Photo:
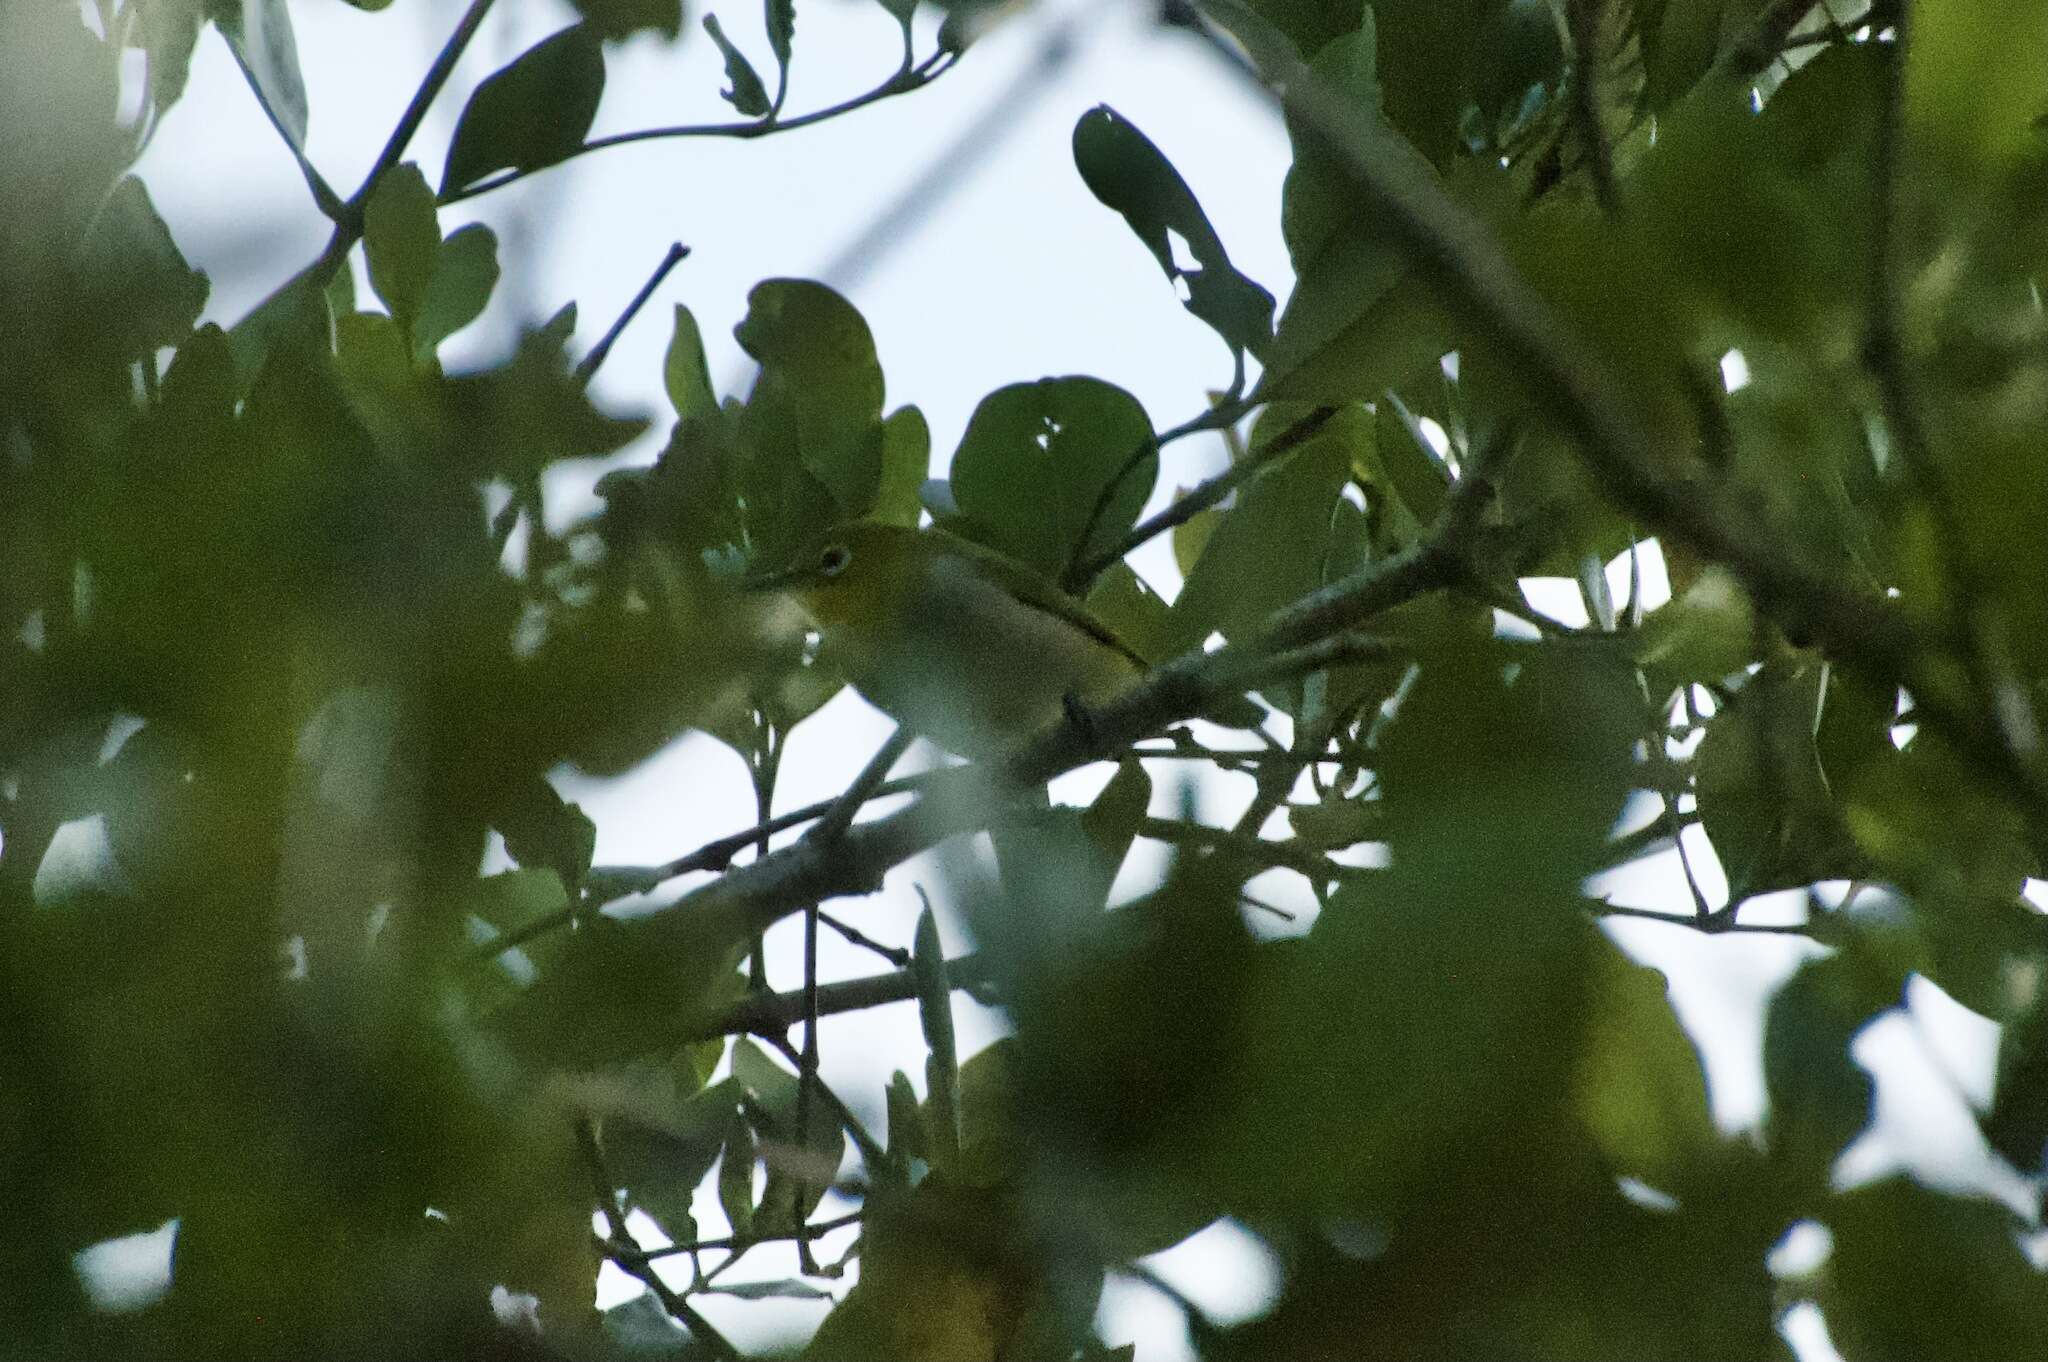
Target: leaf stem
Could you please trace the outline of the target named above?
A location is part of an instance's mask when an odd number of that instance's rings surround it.
[[[1157,535],[1175,529],[1216,504],[1319,433],[1334,416],[1338,408],[1324,405],[1301,417],[1275,437],[1220,474],[1203,482],[1154,516],[1138,525],[1117,544],[1071,571],[1072,578],[1084,583]],[[1199,429],[1216,429],[1215,425],[1197,426],[1192,422],[1161,435],[1161,444]]]
[[[338,220],[346,209],[342,199],[312,164],[303,149],[289,131],[245,57],[239,41],[229,39],[226,44],[261,110],[290,153],[321,213],[331,220]]]
[[[536,173],[604,149],[655,140],[710,138],[752,139],[816,125],[925,86],[950,69],[952,64],[932,61],[910,69],[900,69],[874,88],[835,104],[794,117],[740,122],[673,125],[625,132],[589,140],[560,159],[541,166],[510,169],[499,175],[439,196],[438,204],[445,207],[506,187]]]
[[[609,1259],[649,1288],[668,1315],[684,1324],[721,1362],[740,1362],[744,1355],[697,1310],[663,1281],[640,1250],[618,1206],[617,1184],[606,1165],[591,1122],[585,1117],[574,1122],[578,1143],[592,1180],[593,1191],[609,1231],[604,1251]],[[618,1252],[614,1245],[632,1245],[632,1252]]]
[[[496,0],[470,0],[469,6],[435,58],[379,154],[360,188],[344,207],[345,216],[337,222],[345,222],[356,236],[360,236],[362,210],[379,182],[399,163],[432,103],[446,82]]]

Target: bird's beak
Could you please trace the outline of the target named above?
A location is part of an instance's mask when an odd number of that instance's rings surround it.
[[[736,585],[741,591],[756,592],[766,592],[786,589],[795,583],[801,576],[798,566],[791,566],[773,570],[749,573],[737,579]]]

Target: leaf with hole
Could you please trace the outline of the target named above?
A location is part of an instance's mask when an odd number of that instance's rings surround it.
[[[1088,188],[1101,203],[1122,215],[1171,282],[1186,290],[1185,307],[1219,334],[1240,358],[1247,352],[1260,356],[1271,339],[1274,299],[1267,290],[1237,270],[1189,186],[1160,150],[1135,126],[1104,104],[1085,114],[1077,123],[1072,138],[1075,164]],[[1192,262],[1186,264],[1176,255],[1176,238]]]
[[[1139,402],[1123,389],[1091,377],[1073,376],[1010,385],[987,395],[975,409],[952,461],[951,488],[959,509],[989,545],[1055,579],[1064,573],[1070,560],[1086,558],[1111,547],[1134,525],[1157,476],[1158,456],[1150,421]]]

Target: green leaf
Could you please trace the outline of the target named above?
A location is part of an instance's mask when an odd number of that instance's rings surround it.
[[[680,0],[572,0],[579,15],[588,26],[606,41],[621,41],[641,31],[653,31],[671,42],[680,35],[683,7]]]
[[[1169,281],[1187,289],[1186,308],[1218,333],[1237,353],[1263,354],[1272,336],[1273,295],[1237,270],[1185,180],[1146,135],[1104,104],[1088,112],[1076,124],[1072,139],[1075,164],[1089,189],[1101,203],[1122,215],[1159,264]],[[1196,264],[1185,268],[1175,259],[1174,239],[1177,235]]]
[[[309,104],[297,54],[296,42],[286,0],[244,0],[237,6],[221,8],[215,14],[217,24],[259,87],[284,136],[294,148],[304,150],[308,127]]]
[[[371,284],[394,316],[409,333],[435,271],[441,241],[434,195],[418,167],[407,161],[383,176],[365,207],[364,247]]]
[[[1853,951],[1806,963],[1775,995],[1767,1012],[1764,1043],[1764,1078],[1769,1105],[1764,1129],[1774,1160],[1811,1194],[1826,1186],[1836,1159],[1870,1121],[1875,1090],[1872,1078],[1849,1054],[1853,1039],[1877,1014],[1898,1001],[1905,980]]]
[[[900,1176],[900,1186],[909,1186],[910,1159],[931,1160],[930,1142],[925,1129],[923,1114],[908,1076],[898,1069],[893,1074],[885,1094],[887,1122],[886,1138],[891,1167]]]
[[[101,332],[98,339],[108,350],[126,360],[153,355],[158,348],[179,345],[192,331],[209,295],[209,279],[186,262],[139,178],[127,175],[117,182],[79,253],[84,307],[95,313]]]
[[[1172,616],[1167,602],[1144,581],[1125,561],[1110,564],[1094,581],[1084,602],[1089,613],[1103,624],[1138,657],[1157,663],[1172,653]]]
[[[1833,1240],[1816,1299],[1826,1317],[1830,1339],[1849,1362],[1928,1358],[1980,1359],[1984,1362],[2029,1356],[2039,1348],[2040,1321],[2048,1310],[2048,1278],[2030,1262],[2021,1242],[2030,1226],[2007,1207],[1980,1195],[1949,1195],[1899,1175],[1835,1197],[1821,1214]]]
[[[1139,827],[1148,812],[1153,791],[1152,779],[1141,762],[1128,756],[1118,763],[1116,773],[1081,817],[1081,826],[1098,853],[1088,868],[1095,871],[1095,882],[1085,892],[1086,897],[1107,901],[1115,879],[1128,856]]]
[[[1450,487],[1450,472],[1428,439],[1418,419],[1391,390],[1382,396],[1377,412],[1371,462],[1384,473],[1389,484],[1419,525],[1432,525],[1447,505]]]
[[[751,1038],[741,1037],[734,1042],[731,1057],[733,1079],[774,1123],[793,1125],[798,1098],[798,1077],[780,1066]]]
[[[687,1357],[696,1340],[690,1333],[668,1315],[652,1292],[644,1292],[601,1312],[599,1317],[605,1342],[626,1362],[675,1362],[676,1358]]]
[[[141,7],[139,45],[148,57],[149,103],[158,118],[181,98],[187,83],[190,64],[205,15],[204,0],[161,0]]]
[[[1391,850],[1390,868],[1341,887],[1301,947],[1273,955],[1246,1010],[1242,1054],[1255,1057],[1256,1078],[1230,1093],[1225,1125],[1233,1190],[1278,1213],[1288,1206],[1341,1205],[1376,1222],[1446,1204],[1439,1189],[1473,1176],[1527,1182],[1575,1170],[1584,1154],[1556,1130],[1576,1123],[1581,1067],[1574,1038],[1596,997],[1598,934],[1585,920],[1579,895],[1632,781],[1632,747],[1642,727],[1630,669],[1608,658],[1496,645],[1426,651],[1419,675],[1380,740],[1382,835]],[[1315,1158],[1275,1161],[1269,1151],[1280,1146],[1318,1150]],[[1508,656],[1521,663],[1511,686],[1501,674]]]
[[[1030,1136],[1018,1109],[1016,1041],[1006,1037],[986,1046],[961,1065],[957,1084],[960,1119],[960,1160],[946,1172],[967,1187],[1001,1187],[1012,1184],[1025,1157]],[[926,1126],[928,1130],[931,1113],[927,1108]]]
[[[354,272],[345,259],[335,270],[324,290],[329,315],[337,321],[355,311],[357,301]]]
[[[737,1091],[729,1079],[681,1099],[642,1072],[627,1070],[642,1092],[634,1099],[602,1113],[603,1146],[611,1173],[629,1190],[633,1203],[653,1216],[673,1239],[690,1234],[694,1227],[691,1207],[696,1189],[710,1171],[723,1148],[736,1106]]]
[[[1822,708],[1823,669],[1815,664],[1786,660],[1770,664],[1753,676],[1710,721],[1696,756],[1696,783],[1701,821],[1726,871],[1732,901],[1777,889],[1802,886],[1823,879],[1861,877],[1866,865],[1854,844],[1820,766],[1814,738]]]
[[[1639,9],[1641,41],[1646,77],[1645,101],[1651,110],[1664,110],[1684,96],[1707,71],[1719,54],[1729,0],[1656,0]]]
[[[786,91],[795,23],[795,0],[764,0],[764,23],[771,48],[779,66],[777,105]]]
[[[920,409],[914,406],[905,406],[891,413],[883,422],[883,468],[872,516],[884,523],[913,527],[918,523],[921,508],[919,493],[930,469],[930,434],[928,425]]]
[[[761,1233],[787,1233],[820,1202],[833,1175],[812,1178],[790,1171],[791,1156],[806,1156],[806,1163],[836,1167],[844,1150],[844,1135],[824,1101],[810,1103],[810,1128],[800,1136],[798,1125],[800,1079],[777,1064],[753,1041],[741,1038],[732,1045],[732,1074],[753,1105],[763,1143],[762,1151],[769,1178],[749,1221]]]
[[[673,329],[664,364],[664,381],[673,408],[679,418],[704,417],[716,413],[718,405],[709,374],[700,332],[693,314],[684,304],[676,304]]]
[[[2048,33],[2037,6],[2022,0],[1981,0],[1973,5],[1920,5],[1912,16],[1904,94],[1904,115],[1909,131],[1930,146],[1970,164],[1996,168],[2042,152],[2042,113],[2048,109]]]
[[[569,897],[561,876],[551,869],[519,869],[481,877],[465,898],[468,909],[502,935],[523,928],[568,906]]]
[[[328,330],[329,320],[322,282],[316,279],[310,266],[276,290],[229,330],[239,388],[246,391],[254,382],[264,365],[274,356],[286,353],[325,354],[329,343]]]
[[[715,15],[707,13],[702,20],[703,27],[723,54],[729,88],[721,91],[721,96],[741,114],[750,117],[766,117],[771,111],[772,103],[757,73],[742,51],[726,36]]]
[[[748,314],[734,330],[741,347],[763,366],[740,418],[740,432],[767,493],[747,497],[765,513],[792,510],[804,483],[821,486],[830,496],[830,517],[777,527],[798,537],[817,531],[829,519],[856,519],[872,511],[880,490],[885,439],[880,419],[886,388],[870,330],[857,309],[828,287],[806,280],[770,279],[750,291]]]
[[[555,955],[531,986],[491,1020],[495,1029],[515,1054],[534,1066],[591,1069],[647,1056],[671,1056],[706,1014],[716,1014],[727,1000],[727,980],[743,952],[746,940],[736,939],[731,925],[701,920],[685,923],[628,922],[591,914],[554,942]]]
[[[1595,948],[1588,980],[1589,996],[1574,1078],[1576,1106],[1611,1169],[1665,1190],[1682,1187],[1690,1173],[1701,1166],[1719,1145],[1700,1056],[1672,1008],[1665,976],[1658,970],[1632,962],[1609,942]]]
[[[1306,270],[1331,242],[1332,236],[1349,228],[1355,234],[1363,224],[1346,163],[1307,125],[1291,120],[1288,125],[1295,156],[1283,185],[1281,226],[1284,240],[1298,271]],[[1366,8],[1360,30],[1328,43],[1310,62],[1310,71],[1332,92],[1342,94],[1361,120],[1374,127],[1389,144],[1396,139],[1383,126],[1380,88],[1376,68],[1376,41],[1372,9]]]
[[[574,321],[572,313],[522,337],[511,362],[491,369],[449,377],[443,386],[450,431],[437,453],[457,466],[506,477],[520,486],[554,461],[612,452],[637,436],[647,427],[644,419],[611,417],[595,407],[584,385],[576,379],[564,348]]]
[[[706,1288],[710,1293],[751,1300],[782,1299],[811,1300],[833,1300],[831,1292],[800,1279],[776,1280],[714,1285]]]
[[[985,543],[1057,580],[1071,561],[1105,551],[1133,527],[1157,476],[1158,458],[1150,421],[1136,399],[1122,389],[1090,377],[1063,377],[1010,385],[987,395],[974,410],[951,465],[951,487],[959,509]]]
[[[920,0],[877,0],[880,5],[893,17],[908,35]]]
[[[494,171],[509,169],[527,171],[553,164],[573,155],[581,146],[595,118],[606,78],[601,40],[591,28],[580,23],[564,29],[537,44],[477,86],[457,121],[440,189],[444,196],[472,186]]]
[[[948,1167],[958,1155],[960,1123],[957,1095],[958,1067],[952,1011],[952,995],[944,954],[933,913],[927,906],[918,918],[911,967],[917,988],[920,1022],[928,1050],[927,1069],[927,1137],[933,1137],[931,1160],[937,1167]]]
[[[735,1110],[729,1121],[719,1169],[717,1187],[721,1207],[736,1236],[744,1237],[752,1231],[754,1218],[753,1175],[758,1158],[758,1148],[752,1127],[742,1111]]]
[[[2000,1037],[1996,1082],[1990,1111],[1979,1118],[1990,1146],[2027,1177],[2039,1177],[2048,1167],[2048,999],[2036,996],[2021,1014],[2006,1023]],[[2042,968],[2038,955],[2032,963],[2033,976],[2038,978]]]
[[[422,359],[432,354],[440,342],[473,322],[483,311],[499,277],[496,236],[489,226],[470,224],[456,230],[441,242],[432,276],[420,300],[412,330],[416,354]]]
[[[1370,427],[1362,410],[1348,407],[1279,462],[1238,492],[1236,505],[1223,512],[1173,607],[1170,653],[1199,645],[1216,631],[1235,639],[1258,627],[1273,610],[1326,583],[1333,516],[1340,490],[1351,475],[1354,452]],[[1253,458],[1261,444],[1300,413],[1271,408],[1252,433]]]
[[[507,854],[521,867],[544,867],[554,870],[566,886],[581,887],[589,871],[596,839],[595,825],[579,805],[563,800],[546,778],[535,776],[502,793],[491,821],[505,840]]]
[[[1445,77],[1466,67],[1473,52],[1484,49],[1489,31],[1496,27],[1508,0],[1378,0],[1371,6],[1382,102],[1388,123],[1432,163],[1444,167],[1461,151],[1460,117],[1467,94],[1464,81]],[[1354,15],[1359,11],[1347,6],[1329,6],[1335,14]],[[1315,60],[1321,53],[1306,49]]]
[[[1313,124],[1290,116],[1287,127],[1296,155],[1283,189],[1283,231],[1299,280],[1275,335],[1258,391],[1264,395],[1314,401],[1376,399],[1382,390],[1404,381],[1454,346],[1448,321],[1396,240],[1364,206],[1356,176]],[[1331,90],[1345,95],[1355,130],[1388,161],[1401,163],[1412,176],[1436,178],[1431,160],[1390,123],[1380,73],[1386,62],[1379,49],[1389,15],[1385,4],[1367,10],[1363,26],[1310,51],[1310,70]],[[1490,166],[1460,161],[1446,186],[1454,196],[1491,219],[1519,212],[1522,205],[1498,184],[1506,177]]]

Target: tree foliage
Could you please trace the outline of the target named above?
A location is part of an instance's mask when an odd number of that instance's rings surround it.
[[[647,426],[593,403],[570,303],[492,366],[452,373],[437,353],[491,298],[501,266],[488,228],[442,229],[444,208],[636,136],[766,137],[913,92],[961,62],[993,13],[957,5],[933,42],[902,0],[903,63],[844,105],[789,112],[789,70],[808,53],[792,3],[769,0],[760,30],[701,16],[741,121],[591,138],[611,42],[685,32],[675,0],[579,0],[579,19],[474,86],[445,149],[414,136],[490,5],[474,0],[365,183],[344,198],[302,154],[310,102],[284,0],[34,0],[0,19],[0,1081],[1,1337],[37,1356],[737,1356],[696,1307],[704,1292],[801,1296],[834,1289],[809,1247],[828,1182],[858,1188],[858,1272],[807,1351],[816,1358],[1108,1358],[1093,1322],[1105,1278],[1227,1216],[1262,1238],[1282,1267],[1278,1300],[1250,1323],[1189,1322],[1203,1357],[1780,1358],[1783,1308],[1815,1300],[1848,1359],[2032,1353],[2048,1295],[2008,1205],[1895,1177],[1845,1190],[1833,1170],[1872,1117],[1872,1085],[1849,1046],[1918,977],[2004,1027],[1984,1136],[2038,1190],[2048,1141],[2048,930],[2020,893],[2047,850],[2048,327],[2040,292],[2048,260],[2048,25],[2035,4],[1837,0],[1204,0],[1161,17],[1272,100],[1295,150],[1278,215],[1299,281],[1284,304],[1237,267],[1166,148],[1108,107],[1076,125],[1075,170],[1227,347],[1236,378],[1207,411],[1165,431],[1102,378],[1052,377],[987,394],[937,482],[924,417],[888,400],[883,359],[857,309],[817,282],[762,280],[735,332],[760,371],[744,396],[713,389],[695,316],[675,308],[661,458],[607,476],[600,513],[557,533],[540,514],[552,466],[621,449]],[[926,517],[1059,578],[1159,666],[1128,695],[972,768],[918,780],[906,809],[847,825],[870,786],[651,868],[592,865],[594,827],[548,775],[622,772],[693,729],[743,755],[768,806],[787,737],[844,684],[729,581],[838,520]],[[131,165],[216,27],[302,169],[328,245],[227,330]],[[1728,1137],[1662,977],[1613,945],[1593,878],[1672,848],[1684,830],[1712,845],[1731,890],[1667,915],[1702,934],[1794,929],[1822,945],[1769,1006],[1762,1133]],[[932,922],[876,976],[774,994],[755,960],[760,932],[791,915],[853,912],[889,866],[940,846],[977,949],[947,960]],[[810,1076],[837,1013],[915,998],[925,1071],[851,1104]],[[74,1254],[176,1219],[173,1285],[147,1308],[112,1311],[89,1299]],[[1252,808],[1227,829],[1151,812],[1187,758],[1256,776]],[[1145,521],[1164,443],[1217,431],[1233,466]],[[1276,867],[1305,880],[1321,908],[1306,931],[1248,929],[1245,882]],[[795,1238],[805,1279],[728,1288],[719,1263]],[[967,1056],[951,1030],[957,990],[1001,1004],[1015,1034]],[[1267,731],[1223,750],[1181,722],[1252,692]],[[1591,623],[1571,629],[1526,609],[1520,579],[1577,577]],[[1111,881],[1139,837],[1175,845],[1163,882],[1110,908]],[[1089,807],[1030,808],[1031,787],[1097,761],[1117,772]],[[1806,1221],[1832,1233],[1832,1253],[1804,1276],[1773,1275],[1771,1248]],[[1186,582],[1169,603],[1123,556],[1168,534]],[[664,1283],[629,1231],[632,1210],[696,1249]],[[1655,538],[1670,569],[1668,604],[1608,585]],[[653,1292],[600,1315],[592,1282],[609,1257]],[[1756,923],[1751,899],[1809,889],[1803,927]],[[61,851],[74,829],[100,829],[108,855],[89,873]],[[730,1233],[699,1235],[691,1195],[709,1180]],[[965,833],[1000,827],[1000,872],[957,851]],[[628,920],[602,910],[646,891],[663,910]],[[494,831],[514,868],[480,873]]]

